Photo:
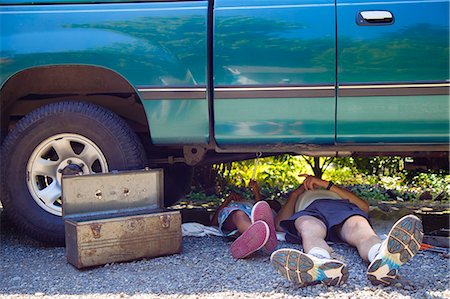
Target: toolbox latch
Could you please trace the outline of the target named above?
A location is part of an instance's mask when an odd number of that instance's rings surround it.
[[[170,226],[170,222],[171,218],[170,215],[161,215],[160,218],[161,227],[164,228],[169,228]]]
[[[97,239],[101,237],[101,227],[102,225],[98,223],[94,223],[90,225],[91,230],[93,234],[94,239]]]

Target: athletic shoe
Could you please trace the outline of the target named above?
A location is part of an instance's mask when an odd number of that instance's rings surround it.
[[[239,237],[232,243],[230,250],[233,257],[237,259],[245,258],[246,257],[260,249],[264,246],[269,238],[269,228],[267,224],[263,221],[256,221]]]
[[[280,249],[271,254],[271,262],[275,269],[279,273],[290,281],[300,284],[302,287],[321,283],[327,286],[336,286],[344,284],[348,278],[349,274],[347,267],[345,264],[337,260],[321,258],[293,249]]]
[[[268,203],[264,201],[258,201],[253,207],[251,214],[251,219],[252,223],[261,220],[267,224],[269,228],[269,238],[267,242],[264,246],[263,249],[266,253],[271,254],[276,248],[278,244],[277,236],[275,227],[274,222],[272,211]]]
[[[379,252],[369,266],[367,272],[367,276],[373,285],[391,285],[396,279],[398,268],[403,264],[412,259],[419,249],[423,238],[423,227],[420,219],[413,215],[407,215],[396,222],[390,231],[387,238],[382,243]]]

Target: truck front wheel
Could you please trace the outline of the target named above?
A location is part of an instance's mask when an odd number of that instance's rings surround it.
[[[64,244],[64,228],[62,219],[61,184],[61,177],[66,174],[107,172],[114,170],[139,169],[145,166],[145,154],[142,146],[138,138],[125,121],[113,113],[101,107],[92,104],[79,102],[61,102],[41,107],[22,118],[4,141],[1,151],[1,199],[8,216],[18,227],[33,238],[46,243],[60,245]]]

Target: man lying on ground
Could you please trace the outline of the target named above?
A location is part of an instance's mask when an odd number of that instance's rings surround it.
[[[355,247],[362,258],[370,263],[367,272],[368,279],[374,284],[390,285],[396,278],[399,267],[413,258],[419,249],[423,236],[423,231],[421,222],[416,216],[408,215],[397,221],[391,229],[386,240],[382,241],[372,228],[368,219],[369,204],[353,193],[334,184],[309,175],[301,174],[306,178],[302,185],[292,192],[287,201],[275,218],[275,225],[277,230],[286,232],[287,238],[302,244],[304,252],[293,249],[280,249],[272,253],[271,262],[277,271],[289,280],[296,282],[303,286],[320,283],[331,286],[344,284],[348,277],[348,270],[346,264],[330,257],[331,249],[327,242],[343,242]]]

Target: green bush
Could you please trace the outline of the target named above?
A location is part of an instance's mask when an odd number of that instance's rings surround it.
[[[330,166],[324,170],[322,178],[326,180],[331,180],[337,184],[347,188],[372,204],[382,200],[418,200],[421,194],[427,191],[435,198],[440,194],[441,199],[448,200],[450,196],[450,174],[442,172],[431,172],[423,173],[403,170],[403,158],[395,157],[383,158],[377,157],[375,158],[336,158]],[[301,156],[282,155],[273,157],[259,158],[255,178],[258,182],[265,197],[273,199],[281,199],[286,198],[288,193],[299,185],[304,180],[297,175],[301,173],[313,174],[312,166]],[[253,196],[247,186],[254,172],[255,159],[244,161],[213,165],[207,174],[214,182],[205,185],[212,185],[214,190],[203,190],[197,186],[193,188],[194,192],[187,196],[188,200],[204,202],[222,200],[232,191],[239,193],[250,200]]]

